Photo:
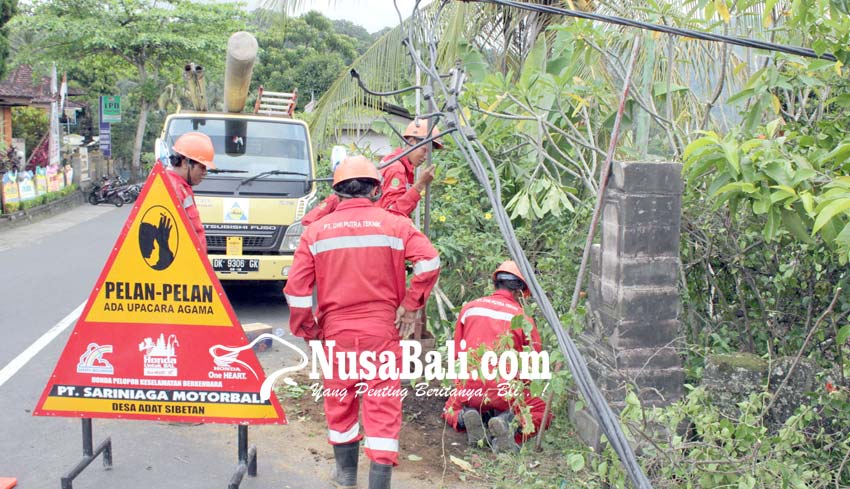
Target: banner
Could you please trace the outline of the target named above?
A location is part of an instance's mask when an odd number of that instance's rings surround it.
[[[111,158],[111,127],[110,123],[101,122],[99,126],[99,143],[100,149],[102,153],[105,158]]]
[[[60,137],[59,116],[60,118],[57,99],[57,76],[55,63],[54,62],[51,78],[51,92],[52,100],[50,108],[49,154],[48,152],[49,164],[54,165],[59,165],[61,160],[60,151],[60,145],[61,141]]]
[[[61,182],[63,182],[65,177],[60,173],[58,165],[51,165],[46,168],[46,173],[48,189],[49,192],[55,192],[61,190],[62,186]]]
[[[28,201],[36,198],[36,192],[32,173],[28,171],[19,172],[18,181],[18,187],[21,201]]]
[[[0,189],[0,193],[2,197],[2,201],[5,212],[9,212],[8,208],[8,204],[15,204],[20,202],[20,197],[17,182],[18,172],[10,171],[2,175],[2,189]]]
[[[48,191],[46,171],[46,168],[42,167],[36,167],[36,170],[34,179],[36,191],[36,195],[40,196],[46,194]]]

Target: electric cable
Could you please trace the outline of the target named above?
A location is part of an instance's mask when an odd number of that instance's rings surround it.
[[[817,54],[813,49],[796,46],[790,46],[764,41],[710,33],[634,20],[616,16],[597,14],[538,4],[531,4],[509,0],[461,0],[467,2],[473,2],[486,3],[543,13],[566,16],[631,27],[701,40],[731,44],[745,47],[786,53],[806,57],[837,61],[836,56],[830,53]]]
[[[409,40],[413,38],[413,25],[418,9],[414,9],[414,13],[408,25],[409,35],[403,44],[407,47],[412,60],[432,81],[424,87],[431,88],[435,85],[447,102],[443,109],[448,127],[441,135],[450,133],[458,148],[485,192],[492,206],[495,218],[510,254],[526,278],[530,289],[539,306],[544,317],[554,332],[560,349],[568,364],[580,392],[587,403],[589,412],[599,423],[604,434],[621,461],[627,474],[635,487],[639,489],[651,489],[651,485],[639,464],[618,420],[594,381],[579,350],[563,327],[550,301],[540,285],[523,249],[520,245],[509,217],[501,202],[501,184],[496,166],[485,147],[477,138],[463,111],[459,110],[457,98],[463,79],[450,89],[444,84],[436,67],[436,39],[432,30],[426,28],[425,37],[431,65],[426,64]],[[439,15],[448,0],[444,0],[437,10],[432,25],[438,25]],[[433,111],[437,111],[433,93],[426,97]],[[489,172],[482,161],[479,152],[486,159]],[[358,78],[358,84],[365,90],[364,84]],[[425,139],[420,144],[429,142]]]
[[[384,161],[379,165],[377,167],[378,171],[388,166],[402,158],[418,148],[428,144],[432,144],[434,140],[449,134],[457,130],[453,128],[450,128],[432,137],[425,138],[418,142],[392,158]],[[403,135],[401,140],[405,141]]]
[[[518,241],[510,219],[501,203],[501,185],[495,165],[482,143],[476,138],[462,110],[458,110],[456,95],[449,90],[440,78],[436,68],[436,38],[427,34],[431,66],[425,64],[410,42],[406,43],[412,59],[440,90],[448,102],[444,109],[449,129],[469,129],[452,132],[452,137],[490,200],[499,228],[511,256],[518,265],[524,276],[528,278],[528,284],[541,309],[542,314],[554,332],[560,349],[568,364],[579,389],[587,403],[591,414],[600,424],[603,432],[623,464],[625,471],[636,488],[645,489],[652,487],[639,464],[618,420],[594,381],[579,350],[562,326],[554,308],[540,285],[528,260]],[[490,168],[489,175],[477,153],[484,155]],[[436,16],[433,25],[438,25]],[[434,105],[433,95],[430,102]]]
[[[373,96],[380,97],[396,95],[423,88],[420,86],[411,86],[399,89],[393,91],[381,92],[373,91],[367,88],[364,83],[361,79],[359,74],[356,69],[352,68],[350,71],[350,75],[358,84],[361,89],[366,93]]]

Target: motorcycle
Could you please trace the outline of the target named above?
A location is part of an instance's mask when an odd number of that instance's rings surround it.
[[[139,195],[141,190],[141,184],[134,184],[132,185],[126,185],[121,187],[120,193],[125,202],[126,203],[130,203],[135,202]]]
[[[121,207],[125,202],[120,190],[107,178],[105,176],[101,184],[96,184],[92,189],[88,197],[88,202],[93,205],[97,205],[106,202],[113,204],[117,207]]]

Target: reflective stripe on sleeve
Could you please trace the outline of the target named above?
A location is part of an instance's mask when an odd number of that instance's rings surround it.
[[[189,195],[183,200],[182,205],[184,209],[187,208],[191,207],[194,203],[192,195]]]
[[[440,269],[440,260],[439,256],[438,256],[428,260],[423,260],[416,262],[413,268],[413,273],[417,275],[436,270]]]
[[[346,443],[351,441],[356,438],[359,434],[360,427],[358,422],[353,425],[350,429],[344,432],[341,432],[330,429],[328,431],[328,437],[330,442],[335,443]]]
[[[312,295],[308,296],[296,296],[284,294],[288,305],[292,307],[307,308],[311,308],[313,305],[313,300]]]
[[[393,452],[399,452],[399,441],[396,439],[386,438],[370,437],[366,436],[365,439],[365,447],[373,450],[377,450]]]
[[[344,236],[319,240],[308,247],[313,255],[329,251],[344,249],[376,247],[387,247],[396,250],[403,250],[404,246],[403,241],[399,238],[387,235],[365,235],[361,236]]]
[[[481,307],[472,307],[464,313],[461,319],[461,323],[465,323],[466,319],[472,316],[485,317],[498,320],[502,320],[510,322],[516,314],[509,313]]]

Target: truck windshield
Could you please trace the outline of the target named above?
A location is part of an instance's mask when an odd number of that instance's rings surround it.
[[[268,121],[245,119],[226,119],[187,117],[188,118],[172,118],[166,132],[164,143],[169,149],[178,137],[186,132],[197,131],[207,134],[211,139],[215,148],[215,165],[223,172],[215,174],[216,178],[244,179],[263,173],[269,174],[268,179],[307,180],[311,175],[310,156],[307,141],[307,135],[304,126],[283,120]]]

